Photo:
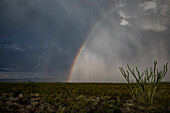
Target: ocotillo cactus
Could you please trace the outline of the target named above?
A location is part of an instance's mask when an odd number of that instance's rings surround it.
[[[157,67],[156,69],[157,61],[154,61],[154,68],[150,67],[150,73],[148,68],[142,72],[142,75],[139,71],[137,67],[136,68],[137,76],[135,73],[134,69],[131,69],[129,65],[130,64],[127,64],[128,70],[125,71],[122,67],[119,67],[120,71],[129,84],[134,82],[132,81],[130,81],[129,74],[129,70],[131,74],[132,74],[136,81],[137,85],[133,85],[134,89],[130,86],[129,92],[133,99],[137,100],[142,103],[145,103],[145,105],[152,105],[154,101],[156,93],[158,89],[158,87],[161,81],[165,76],[167,72],[167,67],[168,63],[163,66],[163,70],[162,71],[158,71]]]

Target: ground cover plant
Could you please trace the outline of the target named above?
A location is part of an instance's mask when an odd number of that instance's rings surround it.
[[[131,84],[128,88],[129,93],[133,99],[134,101],[145,104],[145,106],[149,107],[153,105],[155,101],[156,95],[156,94],[158,91],[158,87],[161,81],[165,76],[167,72],[167,69],[168,63],[163,66],[163,70],[161,71],[158,70],[156,66],[157,66],[157,61],[154,61],[154,68],[150,67],[150,73],[148,68],[141,73],[139,71],[137,67],[136,68],[136,72],[135,74],[135,70],[130,68],[129,64],[127,64],[128,70],[125,71],[122,67],[119,67],[120,70],[125,79],[127,80],[128,84]],[[132,80],[130,80],[130,73],[132,74],[135,79],[137,84],[134,85]]]
[[[141,113],[150,112],[159,112],[157,113],[169,112],[170,108],[170,102],[169,104],[170,96],[167,94],[170,94],[170,83],[160,83],[160,86],[158,90],[157,95],[155,99],[155,103],[156,107],[152,107],[152,109],[146,109],[145,105],[136,104],[126,89],[128,84],[124,83],[120,84],[112,83],[36,83],[30,82],[32,83],[0,83],[0,113],[6,113],[10,112],[15,113],[30,113],[34,112],[38,113],[42,112],[53,113],[73,113],[77,112],[84,113],[123,113],[130,113],[137,112]]]

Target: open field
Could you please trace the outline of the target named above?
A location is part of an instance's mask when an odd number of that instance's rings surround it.
[[[117,113],[121,112],[126,113],[136,112],[143,113],[151,112],[166,113],[170,112],[170,83],[161,83],[158,90],[158,94],[156,96],[154,105],[150,106],[146,106],[140,103],[133,101],[129,94],[127,90],[128,85],[123,83],[91,83],[36,83],[31,82],[27,83],[0,83],[0,113],[14,112],[21,113],[40,112],[61,113],[65,112],[66,113],[73,113],[78,112],[85,113],[89,112],[89,113],[93,112],[98,113],[107,113],[111,112]]]

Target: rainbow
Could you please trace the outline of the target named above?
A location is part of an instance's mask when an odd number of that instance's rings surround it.
[[[114,7],[113,5],[108,12],[108,13],[104,15],[101,19],[97,21],[91,29],[86,38],[84,39],[86,39],[84,43],[83,43],[76,56],[70,71],[69,76],[67,82],[71,82],[72,77],[76,69],[76,65],[77,66],[79,61],[81,57],[84,52],[87,45],[90,40],[96,32],[97,30],[98,32],[98,30],[111,16],[114,12],[115,10],[115,8],[119,8],[121,6],[118,6],[117,2]]]
[[[83,51],[84,51],[89,39],[88,37],[87,39],[83,44],[79,50],[73,64],[69,75],[68,82],[72,81],[71,80],[71,78],[76,68],[77,63],[78,65],[79,60],[83,53]]]

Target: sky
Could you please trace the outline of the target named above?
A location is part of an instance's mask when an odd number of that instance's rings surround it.
[[[0,3],[0,79],[8,78],[9,79],[32,78],[33,81],[36,78],[45,78],[52,81],[77,82],[125,82],[125,80],[117,67],[122,67],[126,68],[126,64],[128,64],[132,67],[138,66],[141,71],[150,66],[153,66],[153,61],[157,59],[159,69],[162,70],[162,65],[170,61],[170,1],[168,0],[98,0],[32,0],[1,0]],[[169,71],[163,81],[170,81]]]

